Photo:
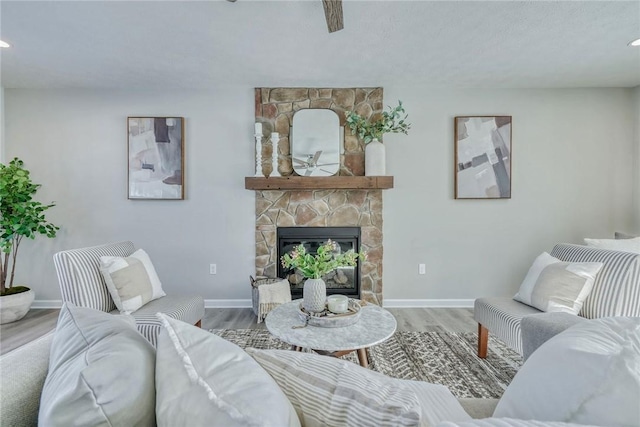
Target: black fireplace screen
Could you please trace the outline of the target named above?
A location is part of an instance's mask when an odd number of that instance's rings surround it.
[[[310,254],[315,254],[318,247],[330,239],[338,244],[341,251],[345,252],[351,249],[358,251],[360,247],[360,227],[279,227],[277,230],[278,258],[289,252],[302,243]],[[323,277],[327,287],[327,294],[342,294],[360,298],[360,262],[354,267],[341,267],[329,273]],[[279,260],[278,265],[278,277],[287,278],[291,285],[292,298],[301,297],[305,279],[299,272],[283,267]]]

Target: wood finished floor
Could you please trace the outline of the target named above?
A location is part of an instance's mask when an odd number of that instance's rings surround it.
[[[473,310],[469,308],[390,308],[389,310],[396,318],[399,331],[454,332],[476,332],[477,324],[473,319]],[[55,309],[32,309],[24,318],[17,322],[0,325],[0,355],[8,352],[47,333],[55,328],[59,311]],[[202,323],[202,329],[266,329],[264,323],[257,324],[253,311],[249,308],[207,308]]]

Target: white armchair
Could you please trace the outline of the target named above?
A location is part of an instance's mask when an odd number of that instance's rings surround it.
[[[101,256],[113,256],[126,257],[132,254],[135,250],[133,242],[122,242],[69,250],[59,252],[54,255],[54,263],[56,268],[63,301],[72,303],[78,306],[91,308],[110,313],[119,314],[108,290],[99,268]],[[171,317],[201,327],[201,320],[204,316],[204,299],[199,296],[166,296],[151,301],[130,315],[135,319],[138,330],[155,346],[157,337],[160,330],[160,323],[154,315],[159,312]]]
[[[600,262],[604,264],[597,276],[592,290],[579,313],[580,317],[588,319],[617,316],[640,317],[640,254],[602,249],[570,244],[557,244],[550,254],[564,262]],[[486,357],[489,331],[523,356],[528,356],[537,345],[523,351],[522,330],[521,323],[524,318],[530,316],[539,316],[543,314],[540,310],[509,298],[490,297],[476,299],[474,306],[474,317],[478,324],[478,356],[482,358]],[[563,322],[567,327],[579,321],[569,322],[567,317],[562,317]],[[534,322],[533,325],[545,324]],[[528,335],[535,335],[534,331]],[[556,321],[560,320],[551,316]]]

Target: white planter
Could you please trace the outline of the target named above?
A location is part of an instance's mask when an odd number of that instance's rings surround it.
[[[386,176],[386,153],[384,145],[376,139],[365,145],[365,176]]]
[[[0,324],[10,323],[19,320],[25,316],[29,310],[35,298],[35,293],[31,290],[28,291],[0,297]]]
[[[303,306],[307,312],[316,313],[323,311],[325,309],[326,299],[326,283],[321,279],[307,279],[303,288]]]

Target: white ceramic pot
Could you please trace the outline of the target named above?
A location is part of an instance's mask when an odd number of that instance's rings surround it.
[[[25,316],[29,310],[35,298],[35,294],[31,289],[29,291],[0,297],[0,324],[10,323],[19,320]]]
[[[325,309],[326,299],[326,285],[323,279],[307,279],[303,288],[303,306],[307,312],[316,313],[323,311]]]
[[[365,176],[386,176],[386,153],[384,144],[375,139],[365,145]]]

